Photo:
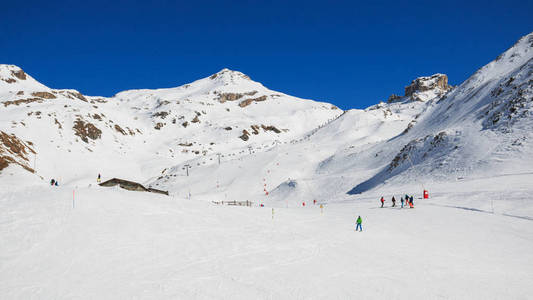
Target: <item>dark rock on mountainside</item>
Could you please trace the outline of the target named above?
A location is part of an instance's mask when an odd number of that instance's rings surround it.
[[[15,134],[10,135],[0,130],[0,170],[4,169],[10,164],[16,164],[33,173],[35,173],[33,169],[29,167],[28,162],[29,162],[28,155],[31,153],[35,154],[36,153],[31,147],[32,144],[29,142],[24,142],[14,135]]]
[[[416,91],[422,92],[438,88],[444,91],[451,89],[451,86],[448,85],[448,77],[443,74],[433,74],[435,75],[424,77],[420,77],[412,81],[410,85],[405,87],[405,96],[412,96]]]
[[[94,125],[79,118],[74,122],[74,124],[73,129],[75,133],[75,135],[79,136],[85,143],[88,143],[88,138],[95,140],[101,138],[102,131],[99,129]]]

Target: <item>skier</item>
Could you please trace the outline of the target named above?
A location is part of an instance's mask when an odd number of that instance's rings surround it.
[[[58,181],[56,179],[55,184],[55,186],[58,186]]]
[[[395,207],[396,200],[394,196],[392,198],[392,207]]]
[[[101,181],[101,175],[99,172],[97,179],[97,183],[100,183]]]
[[[401,197],[401,208],[403,208],[404,204],[404,199],[405,198]]]
[[[380,202],[381,200],[381,208],[385,207],[384,206],[384,204],[385,200],[384,197],[381,197]]]
[[[414,205],[414,201],[413,203],[414,200],[412,195],[410,198],[410,203]]]
[[[51,179],[50,183],[52,187],[53,185],[54,187],[55,182],[55,179]]]
[[[361,233],[362,229],[362,219],[359,215],[356,221],[356,232],[357,230],[358,228]]]

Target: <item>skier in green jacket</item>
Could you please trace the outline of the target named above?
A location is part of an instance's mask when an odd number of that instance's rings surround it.
[[[356,222],[357,226],[356,224],[356,232],[358,228],[359,229],[361,229],[358,231],[362,231],[362,219],[359,215]]]

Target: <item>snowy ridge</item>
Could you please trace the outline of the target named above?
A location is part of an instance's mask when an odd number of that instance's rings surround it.
[[[490,64],[474,74],[474,78],[484,78],[481,86],[475,86],[481,82],[471,78],[453,89],[447,85],[447,78],[440,74],[419,78],[409,85],[432,87],[428,89],[415,89],[387,103],[383,102],[363,110],[349,110],[334,120],[289,145],[280,144],[263,154],[254,153],[250,156],[244,148],[239,158],[223,158],[226,164],[197,169],[184,181],[184,168],[181,164],[151,183],[178,193],[191,190],[199,197],[208,200],[213,198],[230,197],[242,200],[251,200],[279,205],[285,203],[296,205],[303,199],[341,199],[387,185],[402,185],[416,182],[420,189],[433,183],[484,176],[487,172],[498,174],[527,171],[532,169],[531,158],[531,115],[527,112],[531,104],[531,74],[529,62],[531,55],[529,35],[503,54],[498,62]],[[502,127],[511,129],[506,132],[485,126],[501,109],[511,111],[516,121]],[[410,96],[417,93],[426,95],[424,102],[413,100]],[[263,180],[270,194],[265,197]],[[438,78],[445,79],[440,85],[435,84]],[[505,87],[510,77],[516,78]],[[295,187],[288,187],[289,182],[295,182]],[[498,120],[509,120],[508,115]],[[505,65],[496,69],[495,64]],[[496,94],[501,87],[502,93]],[[218,190],[210,187],[219,186]]]
[[[37,174],[43,177],[55,177],[68,178],[75,181],[89,173],[95,174],[100,172],[144,180],[157,174],[177,161],[185,162],[193,160],[200,156],[212,158],[219,152],[228,157],[251,147],[256,151],[263,151],[272,146],[295,138],[343,112],[330,104],[301,99],[270,90],[242,73],[225,69],[206,78],[175,88],[151,90],[134,90],[121,92],[111,98],[86,96],[74,90],[56,90],[41,85],[16,66],[1,65],[3,85],[10,87],[0,89],[0,121],[5,131],[35,145],[35,162]],[[59,152],[64,159],[53,159]],[[73,161],[77,170],[70,167]]]
[[[380,184],[406,171],[410,172],[410,176],[403,176],[403,180],[414,177],[425,177],[425,179],[450,180],[464,175],[473,176],[486,172],[528,171],[532,168],[530,145],[532,138],[531,131],[533,123],[528,111],[531,107],[533,94],[531,88],[531,83],[533,79],[531,63],[533,56],[533,33],[522,39],[498,58],[479,70],[470,78],[428,108],[427,112],[418,117],[416,125],[404,135],[380,147],[384,149],[402,149],[395,153],[391,162],[373,177],[354,188],[351,192],[360,192]],[[506,127],[505,132],[500,129]],[[395,179],[402,181],[401,177]]]
[[[7,96],[15,92],[24,91],[49,91],[49,88],[41,84],[29,75],[25,73],[22,69],[14,65],[8,65],[0,64],[0,91],[2,99]]]

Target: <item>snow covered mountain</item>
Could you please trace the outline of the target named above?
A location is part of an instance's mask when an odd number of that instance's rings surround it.
[[[8,143],[4,141],[1,149],[3,166],[15,163],[29,170],[34,168],[38,175],[45,177],[58,177],[70,180],[90,174],[103,173],[140,178],[155,174],[175,162],[186,161],[198,156],[212,157],[219,153],[224,156],[236,155],[246,152],[266,149],[277,143],[283,143],[299,137],[342,113],[338,108],[330,104],[301,99],[270,90],[242,73],[225,69],[206,78],[175,88],[152,90],[136,90],[121,92],[111,98],[85,96],[74,90],[51,89],[39,83],[18,67],[10,65],[0,65],[0,126],[5,138],[15,139],[27,147],[34,157],[29,158],[27,153],[18,154],[6,148]]]
[[[524,37],[496,60],[481,69],[459,86],[452,88],[447,83],[447,76],[440,74],[418,78],[406,87],[404,96],[391,96],[388,100],[363,110],[349,110],[334,120],[312,131],[294,143],[279,145],[270,151],[227,161],[222,167],[215,164],[203,167],[184,180],[183,164],[176,165],[149,183],[176,192],[193,191],[206,199],[235,198],[264,202],[274,206],[298,205],[302,200],[339,201],[381,186],[398,186],[415,183],[420,186],[420,191],[435,182],[453,181],[499,174],[531,172],[533,166],[531,145],[533,124],[530,113],[532,98],[532,75],[531,66],[533,54],[532,42],[533,34]],[[202,166],[204,162],[198,159],[194,164]]]
[[[484,176],[491,174],[530,172],[533,167],[533,155],[532,138],[533,120],[530,112],[533,105],[533,34],[529,34],[521,39],[512,47],[493,61],[479,70],[467,80],[444,96],[430,104],[425,112],[418,117],[414,126],[407,131],[393,139],[376,147],[374,151],[380,151],[385,158],[381,163],[388,163],[379,172],[366,181],[356,186],[351,192],[355,193],[362,192],[392,179],[402,182],[416,178],[421,181],[426,181],[431,179],[446,180],[461,178],[467,176]],[[386,162],[392,157],[392,161]]]
[[[488,173],[527,172],[532,168],[531,128],[533,34],[528,34],[508,50],[457,87],[449,87],[446,74],[436,74],[415,79],[405,89],[403,96],[392,95],[388,100],[363,110],[342,111],[330,104],[300,99],[270,90],[242,73],[225,69],[208,77],[176,88],[124,91],[110,98],[84,96],[74,90],[58,90],[45,87],[15,66],[1,65],[1,100],[0,122],[3,134],[2,158],[4,167],[9,164],[21,166],[45,178],[55,177],[67,182],[85,182],[99,173],[140,180],[149,185],[184,194],[192,191],[208,200],[224,197],[284,203],[286,199],[318,198],[324,199],[349,197],[387,183],[404,184],[416,181],[422,187],[435,181],[446,181],[478,176]],[[16,143],[21,150],[10,149],[9,144]],[[185,176],[187,170],[191,169],[190,176]],[[0,176],[17,172],[4,172]]]

